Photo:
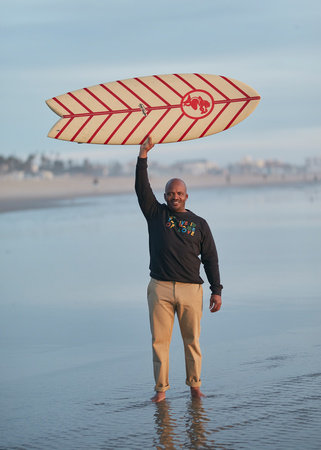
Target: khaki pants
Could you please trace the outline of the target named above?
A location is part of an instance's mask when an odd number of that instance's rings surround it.
[[[155,383],[155,391],[164,392],[170,388],[168,375],[169,371],[169,350],[173,327],[175,314],[176,311],[184,344],[186,371],[186,384],[192,387],[199,387],[201,384],[200,373],[201,375],[201,354],[199,342],[200,332],[200,321],[202,316],[203,296],[203,292],[202,285],[186,283],[161,281],[151,279],[147,291],[150,321],[150,325],[152,336],[153,360]]]

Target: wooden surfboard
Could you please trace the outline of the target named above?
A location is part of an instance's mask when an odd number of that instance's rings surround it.
[[[147,136],[151,135],[154,143],[165,143],[196,139],[226,130],[244,120],[258,105],[260,97],[255,90],[242,82],[222,76],[203,74],[171,74],[140,77],[101,84],[67,93],[45,101],[49,107],[62,118],[49,131],[48,137],[80,143],[103,144],[141,144]]]

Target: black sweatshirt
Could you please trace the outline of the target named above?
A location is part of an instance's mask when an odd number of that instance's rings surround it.
[[[202,262],[213,294],[221,295],[222,287],[220,283],[220,278],[217,253],[212,234],[206,221],[188,210],[184,212],[172,212],[166,204],[160,204],[155,198],[148,179],[146,158],[138,158],[136,169],[136,177],[135,188],[140,207],[148,223],[150,260],[150,276],[155,279],[163,281],[174,281],[188,283],[202,284],[203,282],[199,274],[200,264]]]

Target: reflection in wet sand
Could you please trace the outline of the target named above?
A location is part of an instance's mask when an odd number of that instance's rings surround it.
[[[206,430],[206,425],[208,425],[209,420],[206,413],[202,403],[202,399],[192,399],[187,405],[186,420],[185,422],[187,434],[189,440],[190,448],[213,448],[213,442],[211,439],[211,444],[210,446],[207,440],[209,434]]]
[[[171,408],[167,400],[163,401],[155,404],[155,415],[154,413],[155,428],[156,434],[154,438],[158,440],[154,444],[156,448],[163,448],[170,449],[175,448],[175,445],[177,445],[178,441],[177,435],[175,433],[175,428],[178,422],[174,418],[171,412]]]
[[[214,440],[210,438],[210,432],[206,430],[210,421],[204,408],[201,399],[192,399],[187,402],[185,414],[180,419],[167,400],[159,403],[155,404],[155,412],[154,417],[157,440],[154,444],[156,448],[174,449],[178,447],[189,448],[203,448],[201,449],[211,448],[224,448],[219,444],[215,444]],[[185,427],[186,435],[182,437],[181,432]]]

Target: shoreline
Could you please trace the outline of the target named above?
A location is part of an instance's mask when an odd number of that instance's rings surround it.
[[[0,177],[0,213],[60,206],[59,202],[63,200],[70,200],[81,198],[134,193],[134,177],[118,177],[96,178],[92,176],[83,175],[79,176],[64,176],[47,179],[33,178],[20,180],[8,177]],[[321,182],[320,178],[312,174],[292,175],[272,175],[265,177],[258,175],[231,175],[227,177],[223,175],[206,175],[201,176],[189,175],[182,175],[189,191],[195,189],[250,187],[283,186],[306,184],[316,184]],[[168,180],[167,176],[150,176],[151,187],[156,191],[162,190]]]

